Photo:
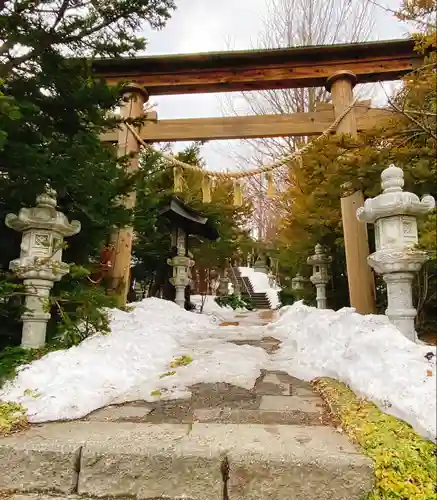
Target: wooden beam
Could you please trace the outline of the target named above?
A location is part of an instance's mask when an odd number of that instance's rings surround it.
[[[147,121],[139,132],[142,139],[148,142],[201,141],[231,139],[246,139],[293,136],[316,136],[324,132],[334,120],[334,113],[332,108],[310,113],[296,113],[288,115],[271,115],[231,117],[183,119]],[[389,111],[377,109],[366,109],[357,107],[357,127],[359,131],[369,130],[385,118],[394,114]],[[101,137],[102,142],[117,142],[117,130],[105,133]]]
[[[373,274],[367,260],[369,249],[367,229],[366,225],[358,221],[356,214],[358,208],[364,205],[364,196],[361,190],[343,196],[340,200],[348,282],[350,305],[355,308],[358,313],[365,314],[374,314],[376,309],[375,296],[375,288]],[[328,87],[331,93],[335,116],[340,116],[354,100],[353,91],[357,76],[348,72],[337,72],[328,82]],[[336,134],[350,134],[353,138],[357,136],[358,129],[356,112],[353,108],[338,125]]]
[[[114,253],[112,265],[110,269],[111,287],[118,297],[119,305],[126,305],[130,282],[131,260],[132,247],[134,234],[133,226],[126,226],[112,230],[111,239],[111,245],[114,249]],[[121,107],[121,115],[124,119],[141,117],[143,113],[144,105],[148,98],[147,94],[140,88],[136,89],[132,87],[125,95]],[[117,132],[118,152],[119,156],[139,152],[140,146],[136,139],[123,124]],[[136,202],[136,192],[131,192],[126,196],[119,200],[127,209],[134,209]],[[130,159],[127,167],[129,172],[134,172],[138,169],[139,163],[138,155],[134,154]]]
[[[386,41],[339,45],[300,47],[284,49],[163,56],[135,58],[101,59],[92,61],[92,68],[95,75],[111,84],[131,82],[145,87],[150,95],[173,95],[180,94],[259,90],[323,86],[331,75],[340,70],[351,71],[356,74],[358,83],[364,83],[397,79],[415,68],[422,59],[414,50],[414,42],[410,40],[392,40]]]

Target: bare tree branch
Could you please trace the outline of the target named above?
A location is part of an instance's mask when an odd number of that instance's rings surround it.
[[[273,48],[328,44],[346,42],[354,42],[371,39],[374,28],[373,4],[368,0],[267,0],[268,13],[263,21],[263,30],[258,39],[257,48]],[[234,95],[222,101],[222,110],[224,114],[237,116],[248,112],[255,115],[276,114],[315,111],[318,102],[330,102],[330,96],[324,88],[308,88],[306,89],[287,89],[240,93],[238,98]],[[238,168],[244,170],[250,165],[259,165],[272,161],[279,156],[290,154],[297,148],[297,142],[306,142],[308,138],[298,138],[286,137],[254,140],[243,140],[240,144],[244,145],[246,154],[234,153],[233,158]],[[265,183],[258,178],[248,179],[245,185],[246,192],[253,199],[257,200],[257,207],[253,215],[260,225],[267,225],[268,214],[280,214],[290,210],[290,206],[280,201],[283,197],[278,196],[270,200],[265,198]],[[279,192],[286,191],[292,180],[285,169],[279,169],[275,176]],[[251,152],[247,156],[247,148]],[[242,110],[241,102],[245,103]]]

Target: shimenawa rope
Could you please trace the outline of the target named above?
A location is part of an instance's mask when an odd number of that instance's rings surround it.
[[[286,163],[292,161],[306,153],[312,146],[323,139],[329,134],[334,131],[342,120],[357,103],[358,96],[353,101],[334,121],[322,134],[312,141],[301,148],[295,151],[291,154],[277,160],[271,164],[262,166],[254,169],[240,172],[221,172],[206,170],[199,166],[186,163],[179,160],[173,156],[162,152],[154,148],[143,140],[135,129],[130,124],[126,124],[126,126],[136,139],[142,146],[159,155],[171,163],[176,167],[186,170],[198,171],[212,179],[223,179],[221,180],[232,179],[237,180],[258,175],[262,173],[270,172],[275,169],[280,167]]]

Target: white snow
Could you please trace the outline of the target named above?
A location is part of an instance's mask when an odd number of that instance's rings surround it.
[[[375,402],[381,409],[408,422],[423,436],[436,440],[436,375],[435,358],[429,361],[425,357],[425,353],[436,352],[436,348],[415,344],[406,339],[384,316],[360,316],[351,309],[336,311],[314,309],[299,303],[281,309],[279,320],[268,326],[250,326],[257,313],[245,313],[247,321],[242,321],[239,327],[219,328],[213,316],[186,312],[171,302],[150,298],[136,304],[132,312],[112,311],[111,334],[93,336],[76,347],[52,353],[22,368],[15,380],[6,384],[0,392],[0,400],[16,401],[27,407],[30,422],[39,422],[80,418],[103,406],[136,400],[155,401],[158,397],[151,394],[158,389],[166,400],[189,396],[188,386],[198,383],[227,382],[247,388],[252,388],[261,370],[282,370],[305,381],[325,375],[347,383],[357,394]],[[270,335],[282,341],[280,349],[272,355],[257,347],[227,343],[231,339],[255,339]],[[186,366],[170,368],[171,361],[182,355],[191,356],[192,362]],[[174,371],[173,375],[162,377],[165,373]]]
[[[13,383],[7,384],[0,393],[0,400],[11,400],[23,404],[28,410],[29,421],[36,422],[81,418],[96,409],[110,404],[141,399],[149,400],[152,391],[156,389],[161,374],[169,370],[168,366],[173,357],[180,355],[180,347],[184,342],[208,336],[208,329],[213,325],[208,317],[187,312],[172,302],[150,298],[138,303],[132,312],[112,311],[111,327],[112,333],[108,335],[98,335],[88,338],[78,346],[65,350],[53,352],[21,369]]]
[[[249,280],[255,293],[266,293],[271,305],[271,309],[277,309],[280,305],[279,293],[280,289],[279,287],[273,287],[270,283],[268,275],[262,272],[256,272],[253,268],[247,267],[239,267],[239,270],[242,277],[247,277]]]
[[[284,307],[277,322],[268,326],[269,333],[282,342],[280,349],[271,358],[272,362],[271,369],[283,370],[297,377],[307,381],[324,376],[339,380],[350,386],[355,393],[372,401],[383,411],[410,423],[417,432],[431,440],[436,440],[436,371],[435,356],[429,362],[424,355],[430,352],[436,354],[436,347],[416,344],[404,337],[396,327],[391,324],[386,316],[367,315],[363,316],[355,313],[353,309],[345,308],[338,311],[313,309],[299,302],[291,306]]]
[[[202,315],[203,314],[207,315],[220,321],[225,321],[233,319],[236,313],[240,313],[247,311],[244,309],[238,309],[234,311],[231,307],[223,307],[219,306],[215,300],[216,297],[212,295],[207,295],[202,297],[201,295],[191,295],[190,300],[196,307],[196,311],[200,312],[203,303]]]

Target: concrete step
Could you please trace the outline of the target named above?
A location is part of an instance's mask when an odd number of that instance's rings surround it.
[[[254,291],[252,285],[248,277],[242,277],[240,272],[237,268],[233,268],[233,274],[231,271],[229,274],[230,278],[234,285],[237,283],[243,293],[248,293],[253,294]]]
[[[242,293],[242,297],[247,299],[251,301],[255,308],[256,309],[270,310],[271,308],[271,304],[266,294],[261,292],[257,292],[250,295],[246,293]]]
[[[373,487],[373,473],[370,460],[359,453],[345,436],[325,426],[195,423],[191,425],[80,421],[34,426],[24,432],[0,440],[0,492],[51,492],[64,495],[75,494],[91,497],[135,497],[142,500],[159,498],[201,500],[228,498],[232,500],[332,500],[358,500]],[[32,500],[27,495],[12,500]]]

